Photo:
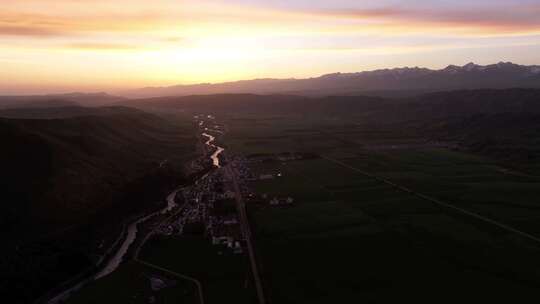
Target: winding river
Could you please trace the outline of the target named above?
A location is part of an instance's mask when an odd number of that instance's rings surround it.
[[[61,303],[70,297],[71,294],[79,290],[88,283],[106,276],[115,271],[123,261],[126,254],[129,248],[136,238],[138,230],[138,225],[159,214],[163,214],[171,210],[176,206],[175,197],[179,189],[174,191],[167,196],[167,206],[164,208],[148,215],[147,215],[128,225],[126,236],[119,248],[103,267],[101,270],[94,275],[83,280],[76,285],[64,291],[48,301],[49,304]],[[116,247],[117,242],[111,247]]]
[[[131,244],[135,241],[138,230],[137,226],[142,223],[158,214],[165,214],[178,206],[175,201],[176,194],[181,190],[177,189],[167,196],[167,207],[161,210],[148,215],[129,225],[127,229],[127,234],[126,238],[116,253],[108,262],[103,269],[94,276],[94,279],[99,279],[111,273],[117,269],[122,262]],[[207,133],[202,133],[202,136],[209,138],[204,144],[216,149],[210,157],[215,167],[221,168],[219,156],[225,149],[214,144],[215,137]]]
[[[94,280],[101,278],[113,272],[119,267],[123,260],[129,248],[136,238],[138,230],[138,225],[155,216],[159,214],[164,214],[174,209],[177,205],[175,201],[175,197],[179,190],[175,190],[167,196],[167,206],[163,209],[156,212],[150,214],[144,217],[129,225],[127,229],[127,234],[126,238],[119,249],[115,254],[108,262],[103,269],[94,276]]]
[[[213,165],[218,168],[221,168],[219,157],[219,156],[224,150],[225,149],[212,143],[215,141],[215,137],[207,133],[202,133],[202,137],[203,135],[209,139],[204,143],[207,145],[211,147],[216,149],[214,153],[209,157],[213,160]]]

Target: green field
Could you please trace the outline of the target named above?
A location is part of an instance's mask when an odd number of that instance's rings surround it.
[[[228,148],[239,154],[287,152],[315,152],[326,158],[286,162],[250,163],[250,169],[257,174],[281,172],[282,176],[274,179],[250,182],[249,186],[257,193],[271,196],[291,196],[296,200],[293,207],[250,206],[250,211],[257,238],[256,242],[263,267],[263,277],[272,303],[349,303],[353,302],[382,303],[395,302],[405,299],[420,302],[439,303],[503,301],[513,302],[535,297],[540,288],[540,247],[535,242],[486,222],[404,192],[360,173],[356,169],[381,177],[408,188],[491,218],[533,234],[539,231],[540,203],[532,199],[540,196],[540,186],[536,180],[502,173],[498,163],[481,157],[440,148],[417,146],[419,140],[376,130],[357,130],[351,133],[344,124],[315,124],[281,119],[278,125],[263,122],[232,122],[230,138],[233,144]],[[395,146],[415,144],[414,148],[391,148]]]
[[[212,245],[210,240],[202,237],[195,236],[191,237],[156,238],[149,241],[142,250],[140,259],[158,266],[193,278],[201,282],[204,296],[204,300],[206,304],[219,303],[252,303],[254,294],[252,288],[248,261],[244,255],[233,254],[224,248]]]
[[[87,286],[72,296],[67,303],[80,304],[111,303],[149,303],[151,297],[156,303],[175,303],[198,304],[199,300],[197,288],[195,284],[189,281],[179,279],[169,274],[143,265],[133,261],[121,266],[118,270],[107,276],[91,283]],[[158,291],[152,291],[149,277],[153,275],[157,275],[161,278],[169,279],[169,286]]]
[[[254,296],[248,262],[243,254],[234,254],[222,247],[213,245],[208,239],[197,236],[185,237],[155,237],[145,244],[139,258],[141,261],[196,280],[201,283],[204,303],[254,303]],[[137,261],[132,261],[123,265],[110,275],[91,283],[69,299],[68,303],[80,304],[93,303],[149,303],[149,298],[153,296],[155,303],[200,303],[197,285],[193,282],[145,265]],[[173,282],[172,286],[156,292],[151,291],[149,277],[153,274],[169,279]]]
[[[321,164],[322,160],[296,162],[290,175],[285,174],[282,180],[259,181],[253,186],[256,191],[279,194],[286,193],[298,199],[296,205],[290,208],[263,208],[252,210],[271,298],[278,303],[326,303],[334,299],[349,300],[362,298],[374,302],[397,301],[405,292],[412,299],[426,300],[453,289],[453,294],[444,300],[456,301],[471,293],[478,300],[485,298],[484,293],[495,287],[501,288],[490,292],[491,299],[512,298],[515,292],[529,296],[538,291],[533,288],[539,277],[536,270],[540,265],[534,257],[540,252],[535,244],[484,223],[453,212],[385,185],[374,186],[371,180],[359,174],[351,174],[350,170]],[[334,185],[344,185],[340,192],[331,190]],[[327,298],[321,295],[332,295]]]

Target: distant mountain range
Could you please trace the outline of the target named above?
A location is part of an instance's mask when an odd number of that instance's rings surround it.
[[[353,95],[364,94],[388,97],[395,95],[399,97],[444,90],[497,88],[498,89],[519,87],[524,88],[540,88],[540,65],[530,66],[520,65],[509,62],[501,62],[496,64],[482,66],[472,63],[462,66],[450,65],[444,69],[434,70],[419,67],[386,69],[354,73],[339,73],[329,74],[314,78],[302,79],[264,79],[246,80],[213,84],[207,83],[191,85],[180,85],[165,87],[150,87],[124,92],[125,96],[138,98],[233,93],[272,94],[283,94],[313,96],[340,95]]]

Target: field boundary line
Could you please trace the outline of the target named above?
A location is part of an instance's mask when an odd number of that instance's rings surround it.
[[[391,186],[399,190],[413,195],[424,200],[431,202],[449,209],[452,209],[459,212],[496,226],[510,232],[517,234],[526,238],[534,241],[540,244],[540,238],[512,227],[500,222],[489,218],[479,214],[453,205],[432,197],[419,193],[408,188],[397,184],[390,181],[384,178],[379,177],[373,174],[362,170],[335,159],[324,156],[320,156],[324,159],[330,161],[357,172],[381,182]]]
[[[200,302],[202,304],[204,304],[204,300],[202,284],[196,279],[173,271],[153,264],[144,261],[137,258],[134,261],[148,267],[153,268],[157,270],[162,271],[180,278],[187,280],[196,284],[198,291]]]
[[[320,183],[315,181],[308,176],[300,172],[302,171],[288,167],[287,169],[293,171],[294,173],[295,174],[304,179],[304,182],[308,185],[313,185],[327,192],[332,195],[336,195],[336,191],[330,190]]]

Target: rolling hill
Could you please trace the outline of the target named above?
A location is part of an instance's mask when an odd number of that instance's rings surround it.
[[[341,120],[345,123],[364,124],[392,129],[398,132],[406,132],[415,136],[422,136],[427,140],[450,141],[463,148],[502,159],[509,159],[523,163],[535,159],[540,159],[540,147],[537,140],[538,136],[540,111],[540,89],[478,89],[435,92],[412,97],[400,98],[388,98],[364,96],[342,96],[310,97],[286,95],[225,94],[177,97],[162,97],[134,100],[130,101],[132,106],[154,109],[184,111],[195,113],[209,113],[233,116],[238,113],[268,116],[296,116],[300,119],[307,118]]]

